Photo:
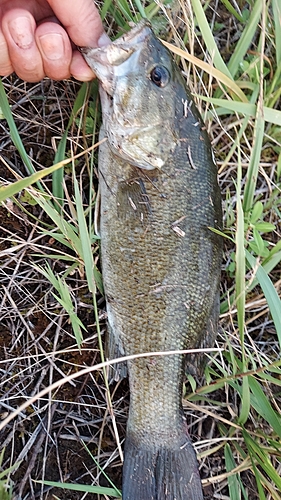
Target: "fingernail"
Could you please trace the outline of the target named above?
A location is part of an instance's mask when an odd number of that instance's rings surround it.
[[[104,32],[98,40],[98,47],[100,47],[100,48],[104,46],[108,45],[112,42],[111,41],[107,34],[105,33]]]
[[[18,47],[22,49],[27,49],[31,47],[33,43],[34,39],[33,34],[33,27],[31,23],[29,18],[24,16],[25,17],[19,17],[14,19],[10,21],[8,25],[11,36],[13,40]]]
[[[50,34],[46,34],[39,37],[41,48],[43,52],[47,59],[53,60],[57,60],[62,58],[64,54],[64,44],[62,35],[57,33],[48,33]]]

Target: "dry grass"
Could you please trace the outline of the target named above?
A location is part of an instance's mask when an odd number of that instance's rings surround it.
[[[93,297],[85,267],[85,253],[74,244],[69,235],[70,227],[79,234],[78,202],[73,179],[74,166],[85,214],[95,265],[99,268],[98,241],[92,238],[92,208],[95,198],[96,179],[94,175],[96,155],[86,149],[92,144],[91,130],[95,125],[96,108],[94,88],[89,102],[89,92],[85,91],[82,108],[68,130],[66,157],[85,151],[85,156],[64,169],[63,196],[66,200],[60,220],[69,224],[64,234],[46,210],[42,198],[53,201],[51,176],[41,181],[44,191],[28,189],[6,200],[0,208],[0,381],[0,414],[3,425],[1,432],[0,486],[5,492],[10,484],[14,492],[5,498],[25,499],[58,499],[110,498],[109,494],[71,492],[34,481],[54,481],[111,487],[106,474],[118,489],[121,484],[121,445],[124,439],[128,404],[128,386],[126,381],[111,388],[110,400],[102,369],[87,372],[81,377],[71,378],[87,367],[93,367],[103,359],[100,354],[99,330],[102,338],[106,328],[105,302],[98,288]],[[181,58],[180,62],[206,122],[216,153],[224,205],[226,239],[221,288],[222,305],[221,324],[217,345],[222,350],[211,357],[202,382],[188,377],[185,402],[190,432],[198,453],[206,498],[229,499],[281,499],[272,470],[280,477],[280,346],[272,314],[272,305],[262,286],[257,263],[262,263],[272,285],[280,298],[280,166],[277,160],[281,150],[280,132],[274,123],[266,123],[258,164],[258,176],[249,210],[245,205],[247,178],[256,146],[257,119],[237,111],[231,114],[211,98],[231,99],[231,93],[219,80],[201,71],[200,66]],[[52,165],[57,147],[68,124],[80,86],[72,81],[57,83],[46,80],[29,86],[13,76],[2,80],[19,133],[36,172]],[[273,2],[268,2],[269,10],[259,17],[265,34],[258,25],[235,80],[249,99],[263,82],[263,105],[275,109],[280,101],[276,88],[270,89],[270,81],[278,77],[273,35],[269,26]],[[161,4],[160,35],[183,50],[183,38],[191,55],[213,65],[213,54],[207,51],[201,29],[190,14],[192,7],[182,0],[169,8]],[[229,61],[246,25],[230,14],[222,1],[213,1],[205,12],[224,62]],[[1,131],[0,180],[5,187],[28,174],[12,142],[6,120],[0,120]],[[246,246],[256,263],[245,266],[241,289],[237,272],[239,249]],[[60,291],[41,273],[47,264],[61,283]],[[241,224],[237,218],[239,198],[244,203],[243,240],[237,238]],[[253,229],[263,222],[274,224],[276,228],[269,232],[260,231],[262,242]],[[254,221],[253,211],[259,200],[262,204],[262,215]],[[7,420],[21,404],[29,402],[29,406],[20,410],[15,418]],[[81,348],[76,347],[78,334],[84,334]],[[268,72],[259,73],[262,64],[272,72],[269,81]],[[269,461],[272,467],[265,469],[258,460]],[[238,13],[244,2],[232,2]],[[1,481],[1,470],[5,471],[3,487]],[[41,397],[36,397],[42,389],[47,393]],[[195,96],[206,96],[206,102]]]

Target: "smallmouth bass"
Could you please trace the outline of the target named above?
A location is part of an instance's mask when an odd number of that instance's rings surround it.
[[[155,36],[148,21],[143,20],[128,33],[113,43],[100,49],[82,48],[84,57],[99,79],[103,119],[100,137],[108,139],[100,146],[99,157],[101,258],[112,356],[212,346],[217,331],[219,290],[222,247],[221,238],[209,228],[222,228],[221,199],[210,142],[203,123],[179,70],[170,53]],[[127,363],[130,388],[130,402],[123,470],[123,500],[203,500],[203,495],[196,456],[189,438],[181,403],[184,372],[186,360],[183,354],[133,359]],[[197,364],[194,355],[189,362]]]

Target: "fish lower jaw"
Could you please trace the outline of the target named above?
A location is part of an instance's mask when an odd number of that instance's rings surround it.
[[[110,148],[112,153],[134,166],[146,170],[162,169],[169,155],[162,151],[161,144],[154,139],[155,130],[160,125],[156,124],[151,127],[129,127],[131,128],[122,127],[119,123],[113,131],[112,126],[105,126],[106,134]],[[171,149],[175,148],[176,144],[172,144]]]
[[[121,147],[117,147],[114,145],[110,144],[110,148],[111,148],[113,154],[117,156],[123,160],[129,163],[132,167],[136,167],[143,170],[152,171],[156,169],[161,169],[165,163],[161,158],[155,158],[151,159],[151,162],[147,161],[142,158],[139,159],[135,156],[124,149],[119,148]]]

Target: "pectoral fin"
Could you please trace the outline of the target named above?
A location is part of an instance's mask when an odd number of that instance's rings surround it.
[[[148,196],[146,192],[144,183],[141,178],[137,178],[130,181],[119,183],[117,194],[117,198],[118,216],[120,219],[127,220],[133,217],[138,219],[142,222],[146,222],[149,214],[151,214],[151,208]]]

